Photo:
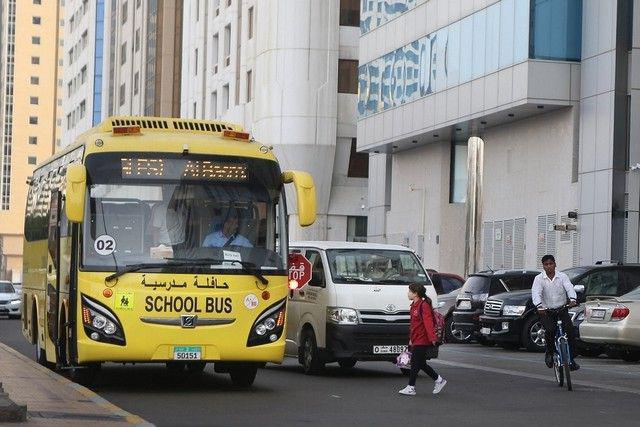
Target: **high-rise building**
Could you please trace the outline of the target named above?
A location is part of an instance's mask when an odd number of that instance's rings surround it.
[[[539,267],[541,255],[555,254],[560,267],[593,263],[598,260],[639,261],[640,156],[640,2],[636,0],[496,0],[465,1],[433,0],[370,0],[362,3],[361,20],[358,120],[358,149],[371,153],[371,174],[379,178],[370,181],[369,237],[373,240],[404,243],[423,254],[427,266],[460,273],[483,269]]]
[[[106,116],[117,115],[136,115],[174,117],[179,117],[180,113],[181,66],[182,12],[183,0],[158,0],[152,1],[130,0],[111,0],[106,3],[104,27],[105,31],[104,67],[102,91],[105,95],[102,100],[102,110]]]
[[[64,40],[62,44],[64,71],[62,81],[62,99],[64,115],[62,122],[63,129],[61,146],[65,147],[74,142],[75,138],[101,121],[103,115],[102,108],[102,79],[105,43],[109,43],[104,37],[105,0],[65,0],[64,16],[60,24],[64,27]]]
[[[27,188],[26,182],[36,165],[52,154],[56,138],[59,131],[56,118],[57,99],[59,6],[55,1],[29,1],[3,0],[0,4],[0,164],[0,233],[4,258],[2,274],[9,279],[20,282],[22,270],[22,242],[24,227],[24,216]]]
[[[181,113],[182,117],[218,119],[241,123],[256,139],[273,148],[285,168],[297,168],[311,172],[316,184],[318,199],[318,219],[315,225],[306,229],[292,227],[291,234],[294,238],[311,239],[366,240],[368,155],[355,153],[359,20],[359,1],[291,0],[195,0],[184,4]],[[295,224],[295,203],[289,199],[289,207]]]

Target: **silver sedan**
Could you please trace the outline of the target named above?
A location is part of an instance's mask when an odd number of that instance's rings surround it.
[[[619,355],[624,361],[640,361],[640,287],[633,291],[618,297],[604,297],[600,296],[587,301],[585,309],[585,319],[580,326],[580,336],[581,340],[592,343],[605,344],[609,354]]]

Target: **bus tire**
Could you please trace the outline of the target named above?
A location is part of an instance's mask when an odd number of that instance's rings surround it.
[[[315,336],[312,330],[308,329],[303,332],[302,346],[299,351],[302,356],[302,364],[304,373],[308,375],[314,375],[319,373],[324,369],[324,364],[319,353],[316,341]]]
[[[241,366],[235,366],[230,368],[229,373],[233,384],[238,387],[249,387],[253,384],[257,374],[257,365],[243,365]]]
[[[32,318],[32,331],[35,342],[35,358],[37,363],[49,369],[53,369],[54,365],[47,361],[45,349],[41,348],[40,344],[38,328],[37,315],[34,307]]]

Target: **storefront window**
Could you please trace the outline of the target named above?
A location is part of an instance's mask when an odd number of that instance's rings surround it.
[[[582,0],[531,0],[530,31],[530,57],[538,59],[549,59],[573,61],[580,61],[581,57],[582,9]]]
[[[466,141],[456,141],[452,143],[451,156],[451,165],[450,188],[450,203],[465,203],[467,198],[468,164],[467,158],[468,154],[468,145]]]

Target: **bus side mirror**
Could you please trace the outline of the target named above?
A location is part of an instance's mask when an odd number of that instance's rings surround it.
[[[293,183],[296,191],[297,199],[297,207],[299,224],[304,227],[312,225],[316,219],[316,196],[314,182],[312,177],[308,172],[294,171],[286,171],[282,173],[282,179],[284,183]]]
[[[72,164],[67,167],[66,181],[65,209],[67,217],[71,222],[78,223],[83,222],[86,190],[86,168],[80,164]]]

